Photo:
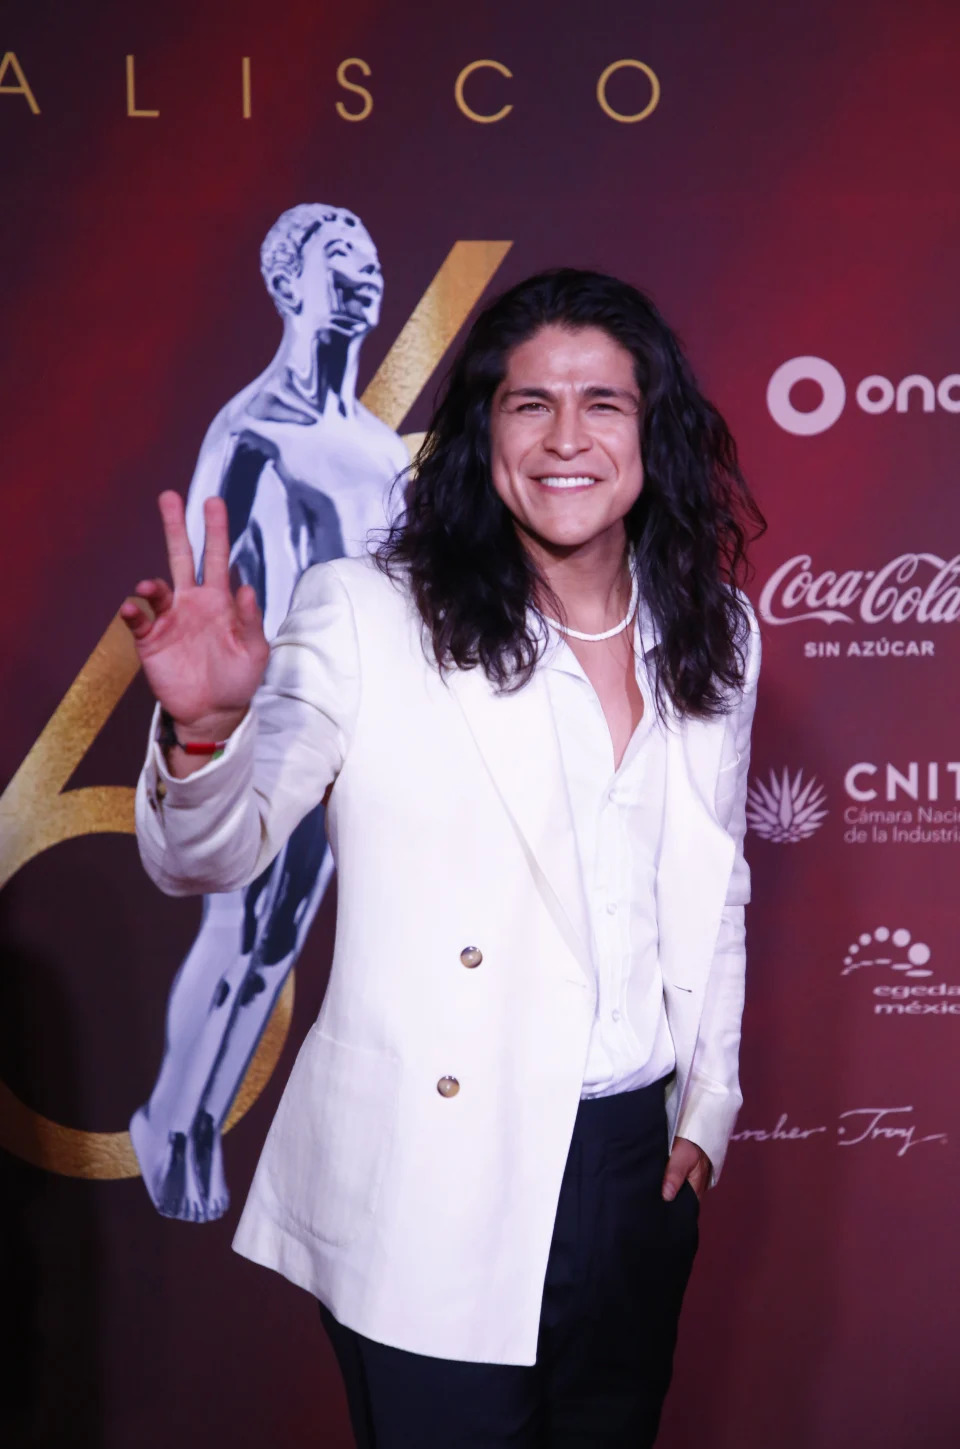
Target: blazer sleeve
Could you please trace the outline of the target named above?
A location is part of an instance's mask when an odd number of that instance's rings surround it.
[[[750,898],[750,872],[744,856],[745,815],[753,717],[755,710],[761,651],[759,629],[751,610],[749,645],[744,687],[736,709],[728,716],[724,749],[718,779],[716,803],[718,817],[734,841],[735,856],[706,987],[697,1043],[676,1134],[694,1141],[709,1156],[713,1170],[711,1186],[719,1179],[728,1144],[742,1102],[738,1066],[745,979],[745,907]]]
[[[289,613],[272,645],[267,672],[248,713],[220,757],[182,781],[170,774],[156,740],[156,714],[136,793],[136,829],[141,858],[150,877],[167,895],[230,892],[253,881],[277,854],[297,825],[322,799],[344,763],[359,706],[360,679],[356,629],[350,599],[333,563],[307,569],[296,587]]]

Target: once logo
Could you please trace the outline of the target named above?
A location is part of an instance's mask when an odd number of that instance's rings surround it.
[[[786,431],[798,436],[810,436],[824,432],[836,423],[845,408],[847,392],[843,377],[835,366],[823,358],[810,355],[790,359],[775,370],[768,383],[766,399],[768,409],[775,422]],[[904,377],[896,384],[883,374],[872,374],[860,380],[855,391],[856,403],[864,413],[875,415],[886,413],[893,407],[897,413],[908,413],[917,398],[921,412],[933,413],[938,407],[951,414],[960,414],[960,373],[947,374],[937,385],[926,375],[914,373]],[[803,382],[812,382],[820,388],[820,402],[810,410],[799,409],[792,400],[793,389]]]
[[[846,400],[846,389],[844,381],[838,370],[826,360],[813,356],[801,356],[784,363],[771,376],[767,390],[767,407],[774,421],[787,431],[800,436],[809,436],[825,431],[835,423],[843,411]],[[822,396],[819,405],[809,411],[799,410],[791,401],[791,394],[794,387],[802,381],[812,381],[820,386]]]
[[[785,767],[780,776],[771,769],[768,784],[756,777],[748,790],[746,813],[747,824],[758,835],[775,843],[795,843],[814,834],[820,827],[827,815],[825,790],[813,775],[805,781],[801,769],[791,778],[789,770]]]

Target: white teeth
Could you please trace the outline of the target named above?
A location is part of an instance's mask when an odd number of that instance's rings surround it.
[[[588,476],[563,477],[559,475],[538,478],[541,484],[550,488],[559,489],[569,489],[578,487],[591,486],[597,483],[598,479]]]

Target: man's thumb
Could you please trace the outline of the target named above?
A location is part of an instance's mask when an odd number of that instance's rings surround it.
[[[674,1200],[684,1180],[679,1168],[668,1166],[665,1175],[662,1188],[662,1198],[668,1202]]]

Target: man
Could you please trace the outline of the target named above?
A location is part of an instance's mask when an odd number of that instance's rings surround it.
[[[327,820],[340,880],[336,953],[324,1007],[299,1056],[269,1135],[234,1245],[316,1294],[344,1373],[358,1444],[382,1449],[592,1449],[652,1445],[670,1374],[679,1308],[696,1246],[699,1195],[719,1173],[738,1107],[737,1060],[743,991],[744,803],[759,650],[750,608],[734,586],[742,571],[746,526],[759,524],[723,420],[700,394],[671,332],[642,293],[607,276],[564,269],[519,284],[479,316],[453,369],[408,488],[405,513],[375,560],[335,563],[304,575],[269,662],[252,591],[229,592],[223,510],[208,503],[204,585],[196,586],[177,495],[161,496],[174,587],[151,580],[123,608],[164,715],[138,788],[138,834],[147,870],[168,893],[235,888],[261,871],[310,804],[331,789]]]
[[[206,499],[220,496],[226,504],[233,575],[254,588],[268,639],[275,635],[290,605],[295,583],[309,565],[364,551],[369,532],[387,524],[387,493],[409,460],[399,437],[359,403],[355,395],[360,349],[379,318],[384,285],[376,249],[359,219],[348,210],[308,203],[282,213],[260,248],[263,279],[284,323],[281,344],[268,369],[220,411],[205,437],[187,499],[187,530],[199,570],[203,543],[203,511]],[[149,1194],[161,1214],[201,1223],[220,1217],[230,1203],[220,1142],[223,1124],[287,975],[294,964],[332,873],[321,805],[307,813],[276,858],[243,890],[205,897],[201,927],[170,992],[164,1059],[149,1102],[132,1117],[130,1132]]]

